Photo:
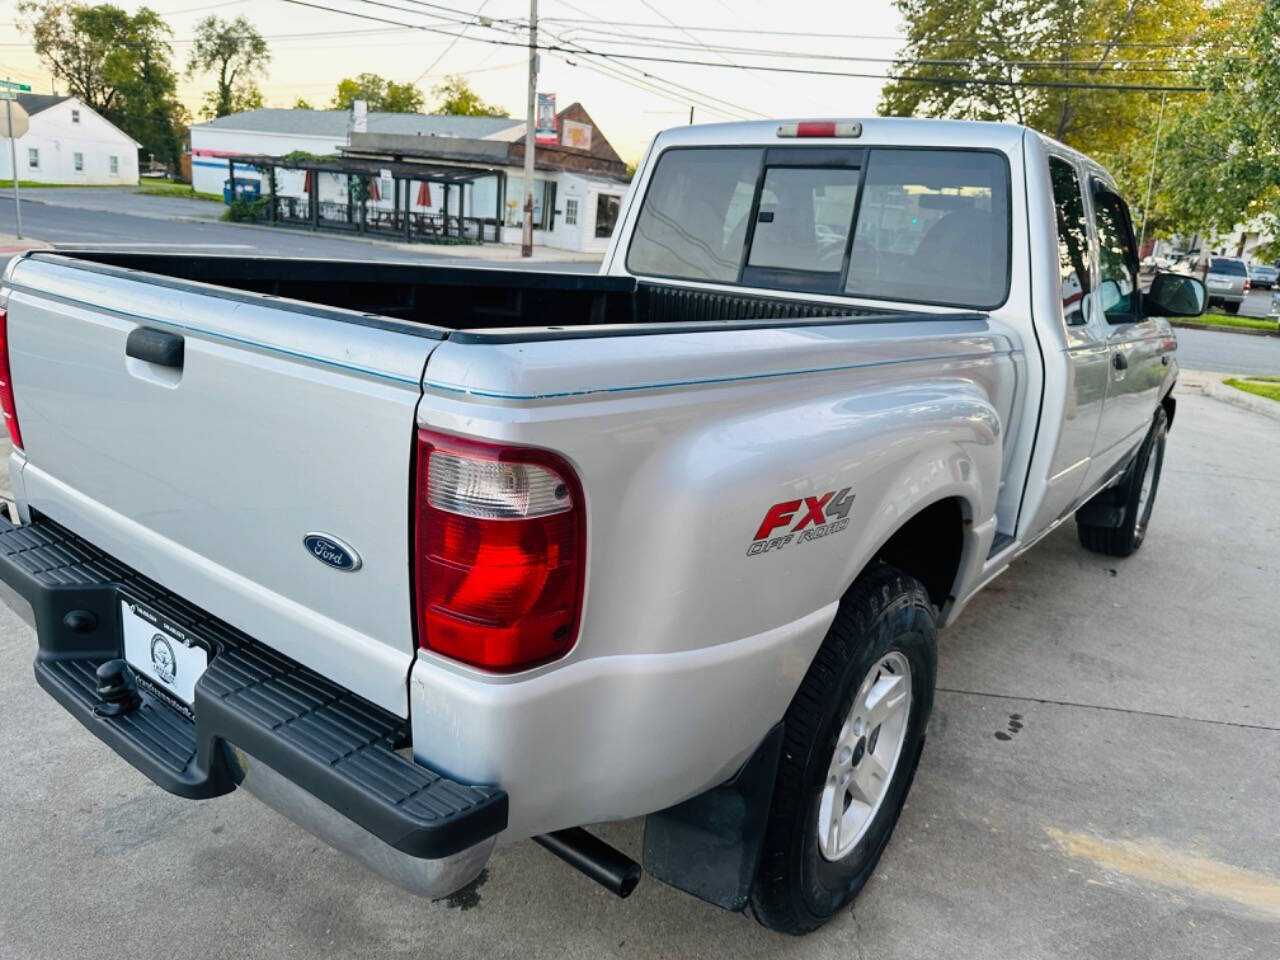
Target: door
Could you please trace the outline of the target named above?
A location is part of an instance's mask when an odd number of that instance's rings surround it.
[[[1094,451],[1094,465],[1089,478],[1095,483],[1105,480],[1142,440],[1151,421],[1163,372],[1155,321],[1142,317],[1138,278],[1138,261],[1128,208],[1123,199],[1099,181],[1093,181],[1093,219],[1097,253],[1097,289],[1091,305],[1096,318],[1106,327],[1110,366],[1105,400]]]
[[[1044,501],[1031,529],[1041,529],[1072,506],[1082,491],[1089,469],[1107,391],[1110,356],[1109,331],[1104,320],[1092,310],[1096,288],[1091,256],[1089,222],[1081,177],[1073,161],[1052,155],[1048,161],[1058,232],[1061,314],[1067,345],[1064,353],[1067,375],[1063,420],[1049,473]]]

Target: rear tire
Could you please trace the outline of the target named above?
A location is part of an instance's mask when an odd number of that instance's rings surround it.
[[[1145,539],[1159,484],[1166,444],[1168,419],[1164,407],[1159,407],[1149,433],[1117,487],[1104,491],[1097,496],[1110,498],[1124,509],[1119,527],[1095,526],[1084,523],[1077,515],[1077,530],[1080,543],[1090,551],[1116,557],[1128,557],[1140,548]]]
[[[785,736],[758,872],[751,893],[752,912],[761,924],[780,933],[801,934],[817,929],[849,903],[869,880],[898,819],[918,763],[933,698],[937,659],[935,612],[927,591],[917,580],[887,565],[880,565],[859,579],[843,598],[835,618],[785,716]]]
[[[1224,304],[1225,310],[1230,314],[1238,314],[1241,307],[1241,302],[1228,302]]]

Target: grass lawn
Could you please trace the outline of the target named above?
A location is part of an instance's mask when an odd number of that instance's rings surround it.
[[[1278,326],[1274,319],[1243,317],[1222,312],[1211,312],[1195,318],[1188,318],[1186,322],[1192,325],[1201,324],[1213,326],[1239,327],[1243,328],[1262,329],[1276,333]],[[1179,325],[1175,320],[1174,325]]]
[[[1280,376],[1256,376],[1245,378],[1231,378],[1224,380],[1225,384],[1239,390],[1280,402]]]
[[[27,189],[92,188],[107,190],[121,190],[128,189],[138,194],[181,197],[223,203],[223,197],[219,194],[196,192],[190,185],[164,180],[143,180],[135,187],[127,185],[65,183],[44,183],[19,180],[19,190]],[[0,179],[0,189],[12,189],[12,181]]]
[[[78,188],[94,186],[108,186],[106,185],[68,184],[62,184],[46,183],[23,180],[19,180],[19,190],[26,189]],[[0,179],[0,189],[12,189],[12,180],[4,179]]]
[[[135,192],[146,195],[183,197],[190,199],[198,199],[212,202],[223,203],[223,197],[219,194],[196,192],[190,185],[166,180],[142,180]]]

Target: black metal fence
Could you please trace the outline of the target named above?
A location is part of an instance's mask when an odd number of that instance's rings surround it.
[[[376,178],[367,174],[308,168],[303,195],[286,195],[278,191],[278,172],[298,167],[246,163],[241,169],[251,168],[263,178],[262,194],[258,199],[247,198],[237,204],[233,212],[235,219],[278,225],[374,235],[409,242],[448,244],[496,243],[501,241],[503,225],[498,217],[480,217],[449,213],[442,210],[413,210],[407,200],[418,183],[437,181],[420,177],[400,176],[394,178],[395,187],[391,206],[377,194]],[[320,176],[325,176],[328,189],[337,186],[339,194],[347,194],[347,202],[321,199]],[[457,205],[464,207],[469,184],[451,183]],[[499,175],[497,211],[501,209],[506,180]],[[450,189],[444,187],[444,203],[449,206]]]

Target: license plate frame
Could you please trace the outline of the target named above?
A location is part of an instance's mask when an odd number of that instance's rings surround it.
[[[132,597],[120,596],[120,616],[123,656],[133,670],[140,686],[194,721],[194,700],[195,684],[213,659],[213,648],[185,627]]]

